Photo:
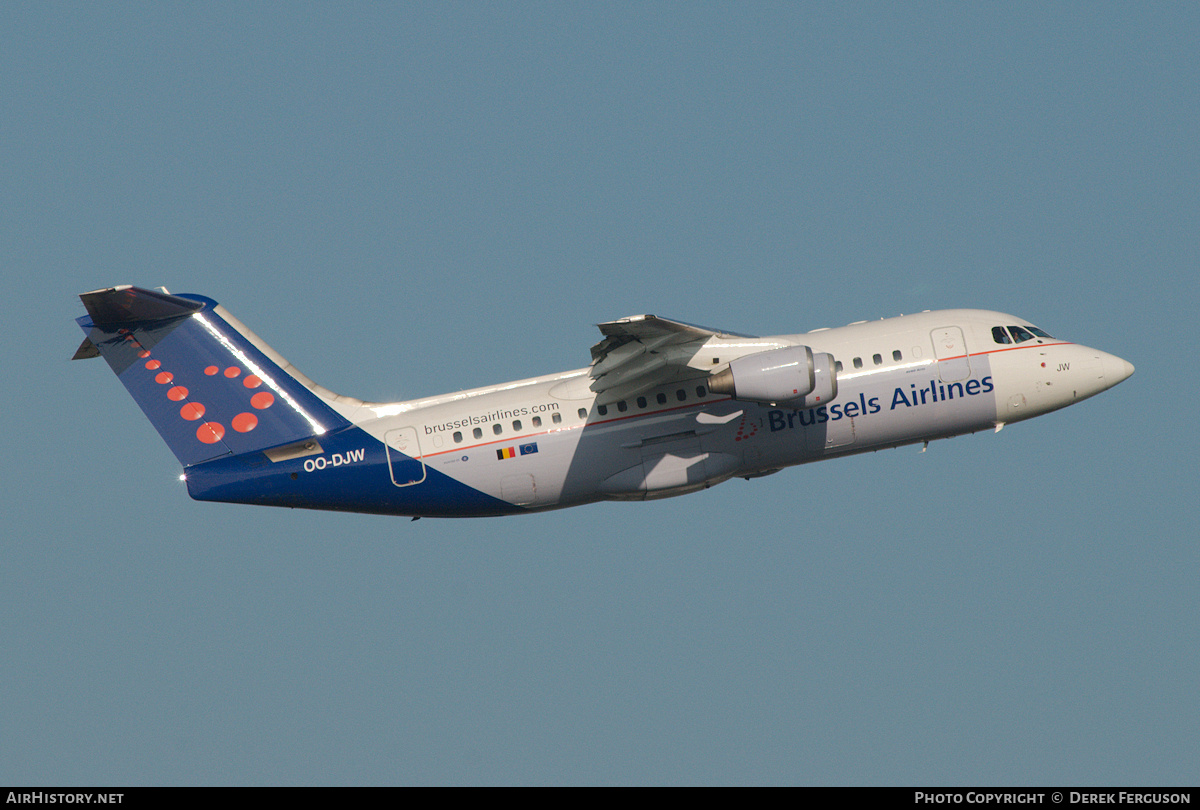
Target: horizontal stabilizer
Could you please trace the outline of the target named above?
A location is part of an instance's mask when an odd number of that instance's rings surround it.
[[[164,320],[189,315],[205,308],[202,303],[161,292],[125,285],[80,294],[80,297],[91,318],[93,324],[97,326],[122,325],[135,322]]]
[[[100,356],[100,351],[93,342],[89,338],[85,338],[71,359],[74,360],[95,358]]]

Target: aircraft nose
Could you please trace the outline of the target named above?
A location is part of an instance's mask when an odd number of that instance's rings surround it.
[[[1133,365],[1127,361],[1114,355],[1101,353],[1101,361],[1105,383],[1110,387],[1115,386],[1129,377],[1134,373],[1135,369]]]

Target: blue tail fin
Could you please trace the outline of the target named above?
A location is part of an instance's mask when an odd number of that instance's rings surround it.
[[[351,423],[329,405],[333,398],[298,372],[211,299],[195,295],[175,295],[123,285],[80,295],[89,315],[76,319],[87,336],[75,358],[102,355],[184,467],[219,457],[279,446],[346,427]]]

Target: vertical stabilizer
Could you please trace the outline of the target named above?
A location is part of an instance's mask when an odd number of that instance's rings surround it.
[[[351,424],[309,386],[292,375],[259,348],[260,340],[248,338],[220,315],[216,301],[197,295],[176,295],[124,285],[80,295],[89,315],[76,319],[87,336],[75,358],[102,355],[182,464],[187,466],[220,457],[274,447],[327,433]],[[276,359],[280,355],[263,346]]]

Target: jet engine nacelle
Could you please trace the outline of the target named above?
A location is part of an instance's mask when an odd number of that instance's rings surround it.
[[[757,353],[734,359],[726,369],[709,378],[708,387],[713,393],[726,394],[736,399],[771,404],[785,404],[795,407],[810,407],[828,402],[836,396],[837,389],[835,361],[829,353],[813,353],[808,346],[791,346]]]
[[[836,361],[831,354],[822,352],[813,354],[814,366],[814,387],[801,401],[788,403],[794,407],[799,408],[815,407],[827,403],[835,398],[838,392]]]

